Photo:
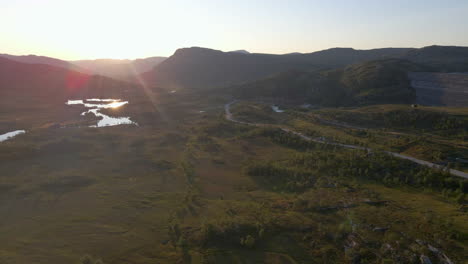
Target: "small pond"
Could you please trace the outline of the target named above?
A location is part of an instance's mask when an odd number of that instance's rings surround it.
[[[20,134],[23,134],[27,132],[24,130],[17,130],[15,131],[14,131],[3,134],[0,135],[0,142],[2,142],[12,138]]]
[[[283,113],[284,111],[285,110],[281,110],[278,106],[274,105],[270,107],[272,108],[272,110],[277,113]]]

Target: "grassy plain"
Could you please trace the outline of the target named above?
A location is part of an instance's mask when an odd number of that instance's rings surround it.
[[[458,264],[466,259],[468,220],[466,205],[456,199],[462,191],[455,189],[443,192],[436,188],[411,186],[404,183],[374,180],[388,175],[379,173],[371,178],[359,177],[359,173],[342,168],[333,160],[360,160],[361,152],[328,147],[318,144],[303,148],[280,139],[271,128],[252,127],[225,121],[223,115],[226,98],[189,94],[182,91],[173,94],[159,91],[148,97],[128,96],[130,104],[120,109],[108,110],[109,115],[129,116],[140,125],[99,128],[85,127],[95,121],[79,116],[82,109],[61,105],[24,123],[28,125],[28,132],[0,144],[0,263],[79,263],[86,254],[107,263],[351,263],[359,258],[360,263],[381,263],[385,261],[416,263],[423,253],[435,261],[439,257],[428,249],[428,245],[438,248]],[[356,119],[370,111],[357,109],[301,110],[290,108],[284,113],[274,113],[269,106],[251,103],[240,103],[233,108],[234,115],[241,120],[287,125],[312,135],[323,136],[345,143],[355,143],[380,148],[396,148],[397,143],[417,136],[414,130],[398,130],[398,137],[388,132],[389,128],[379,124],[366,130],[338,127],[322,121],[358,111]],[[463,154],[465,146],[457,136],[430,136],[428,140],[452,147],[457,141]],[[9,121],[14,119],[16,111],[0,113],[0,125],[4,131],[11,127]],[[280,175],[251,172],[257,167],[280,171]],[[405,172],[399,167],[391,175],[416,172],[418,167]],[[50,127],[49,123],[58,123],[65,128]],[[365,120],[358,124],[370,126],[371,121]]]

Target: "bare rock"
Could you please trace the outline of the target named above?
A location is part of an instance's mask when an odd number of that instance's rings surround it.
[[[431,260],[429,259],[430,258],[424,255],[422,255],[421,254],[420,259],[421,264],[432,264]]]

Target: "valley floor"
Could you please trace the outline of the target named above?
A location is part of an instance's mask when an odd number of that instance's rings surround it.
[[[83,258],[100,259],[105,263],[379,263],[417,263],[423,256],[441,264],[447,258],[456,263],[462,263],[468,257],[467,230],[468,216],[464,199],[467,181],[452,177],[443,172],[386,155],[377,150],[385,149],[425,159],[418,147],[431,148],[431,139],[448,148],[447,153],[464,153],[466,147],[454,132],[451,136],[435,135],[416,142],[414,131],[399,131],[410,135],[393,136],[380,128],[361,130],[324,124],[317,117],[339,121],[349,111],[321,109],[302,111],[285,106],[285,113],[276,113],[267,105],[247,102],[225,105],[227,98],[197,96],[179,93],[159,95],[156,101],[134,98],[123,109],[109,110],[106,114],[131,117],[139,126],[128,125],[100,128],[77,127],[76,124],[87,124],[91,121],[79,115],[80,110],[63,106],[58,117],[56,111],[30,122],[25,114],[24,124],[31,124],[26,133],[0,144],[0,263],[12,264],[33,263],[83,263]],[[340,146],[305,140],[309,138],[360,146],[356,149],[345,149]],[[374,156],[359,148],[376,148]],[[249,126],[244,123],[272,124],[276,126]],[[425,160],[439,162],[444,158],[435,156]],[[63,129],[43,124],[60,123]],[[0,120],[8,120],[12,117],[2,113]],[[413,145],[403,150],[402,142]],[[290,127],[288,132],[274,127]],[[364,122],[359,112],[355,117]],[[459,170],[467,170],[461,163]]]

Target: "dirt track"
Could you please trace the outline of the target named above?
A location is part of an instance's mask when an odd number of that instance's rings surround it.
[[[298,136],[307,141],[311,141],[323,144],[327,144],[346,148],[364,150],[370,151],[371,153],[372,149],[354,145],[343,144],[334,142],[327,141],[322,138],[312,138],[305,135],[299,132],[294,131],[290,129],[278,125],[274,125],[255,123],[250,123],[237,120],[234,118],[229,108],[238,101],[236,100],[229,103],[225,104],[224,108],[225,110],[225,118],[230,121],[241,124],[260,127],[269,126],[273,127],[277,127],[286,132]],[[388,154],[398,158],[408,160],[421,165],[433,168],[439,169],[443,169],[446,167],[436,164],[409,156],[393,152],[386,151],[384,152]],[[452,169],[449,170],[451,175],[468,179],[468,173]]]

